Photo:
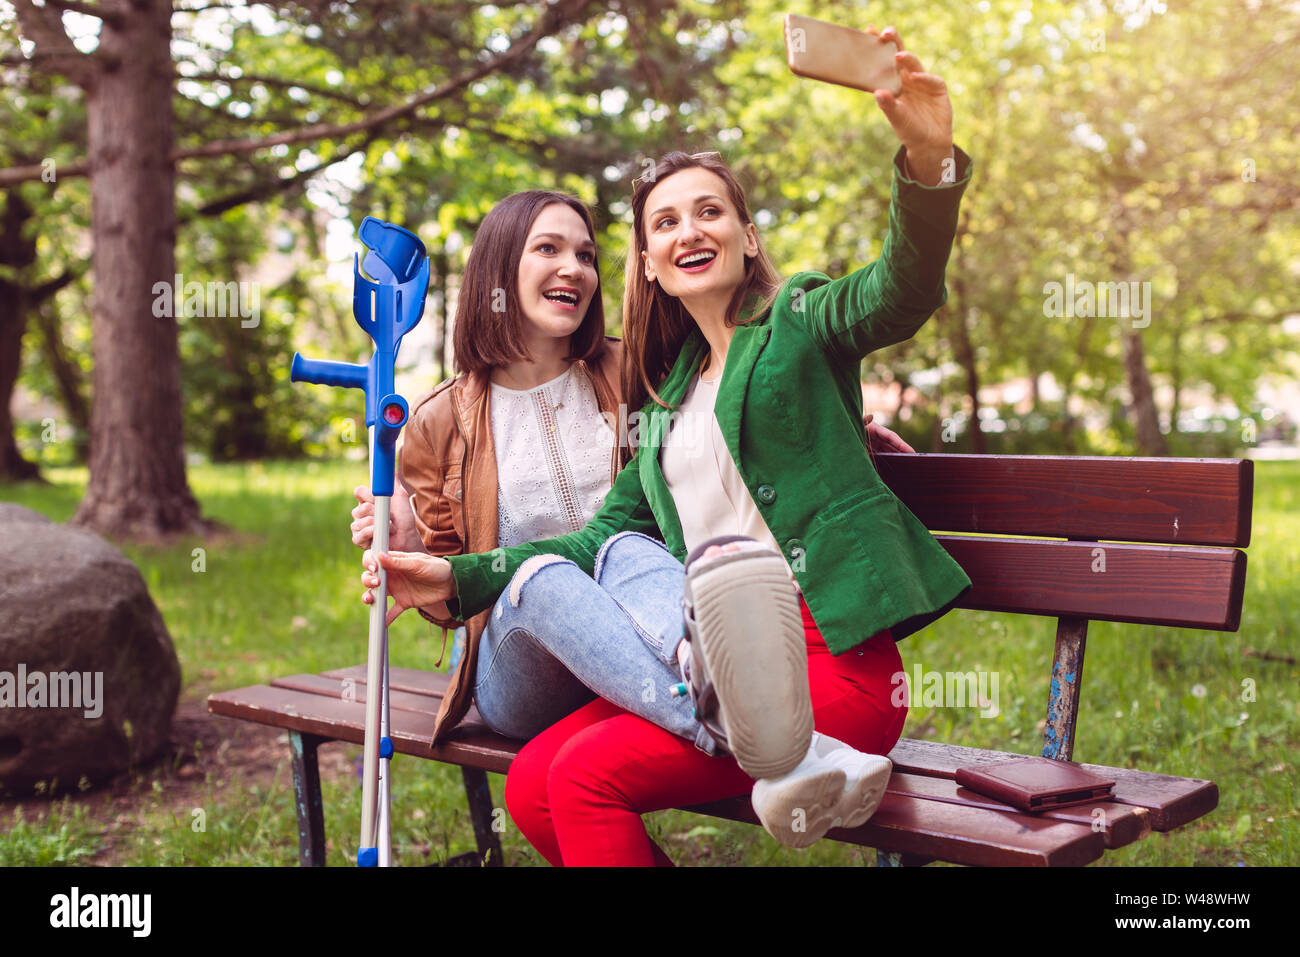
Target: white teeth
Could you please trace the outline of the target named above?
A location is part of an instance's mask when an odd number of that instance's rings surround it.
[[[710,251],[702,251],[684,257],[677,262],[678,267],[686,267],[708,261],[715,257],[714,253]]]
[[[573,292],[557,290],[544,293],[544,297],[553,301],[562,301],[572,305],[576,305],[580,298]]]

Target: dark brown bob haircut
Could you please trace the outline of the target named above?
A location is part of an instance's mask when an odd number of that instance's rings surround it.
[[[487,373],[491,368],[534,358],[527,350],[522,327],[526,320],[518,299],[518,270],[526,240],[539,213],[556,202],[567,206],[580,215],[594,244],[594,227],[588,208],[576,197],[551,191],[531,190],[513,194],[499,201],[484,218],[476,234],[461,282],[452,337],[456,371],[466,373]],[[594,360],[605,348],[605,320],[598,253],[594,263],[597,281],[595,292],[582,322],[570,339],[570,360]]]

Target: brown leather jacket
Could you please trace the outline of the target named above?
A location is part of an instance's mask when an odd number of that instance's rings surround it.
[[[484,553],[498,547],[498,483],[489,404],[488,376],[470,373],[445,381],[415,403],[399,451],[399,476],[410,496],[419,533],[428,553],[436,555]],[[471,706],[480,640],[491,608],[466,621],[466,649],[454,672],[433,727],[431,745],[435,745],[463,719]],[[575,365],[590,378],[601,411],[609,415],[620,416],[621,391],[618,377],[622,354],[622,341],[608,336],[604,350],[590,363],[579,361]],[[462,624],[421,610],[421,614],[443,627],[454,628]],[[611,485],[621,465],[617,443],[611,450]]]

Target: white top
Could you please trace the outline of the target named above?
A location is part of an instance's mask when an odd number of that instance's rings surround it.
[[[687,550],[712,537],[730,534],[744,535],[782,551],[761,515],[727,448],[714,412],[720,379],[704,380],[697,371],[678,410],[669,416],[668,429],[661,446],[660,466],[678,513]]]
[[[490,383],[490,415],[498,474],[499,545],[503,547],[550,538],[580,530],[601,506],[610,486],[610,472],[614,433],[602,415],[591,381],[571,365],[561,376],[528,390],[516,390]]]

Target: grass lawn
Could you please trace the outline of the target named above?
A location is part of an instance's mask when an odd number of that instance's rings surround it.
[[[1217,811],[1169,835],[1157,835],[1103,857],[1104,865],[1283,865],[1300,863],[1296,759],[1300,736],[1300,462],[1258,462],[1252,540],[1241,629],[1234,634],[1095,622],[1090,627],[1075,759],[1214,780],[1222,793]],[[195,715],[209,692],[365,661],[366,619],[359,581],[360,560],[347,531],[353,486],[367,481],[364,465],[299,462],[192,467],[190,482],[207,516],[225,523],[232,532],[164,548],[127,546],[167,623],[183,668],[182,711]],[[53,801],[0,804],[0,864],[296,864],[297,838],[287,745],[265,764],[187,762],[204,770],[186,777],[179,758],[129,775],[124,784]],[[976,709],[912,708],[903,736],[1028,753],[1039,751],[1055,630],[1054,620],[958,610],[900,644],[906,670],[996,672],[999,714],[986,718]],[[395,862],[424,865],[475,849],[458,768],[400,756],[394,764],[393,807]],[[759,829],[670,810],[646,817],[651,834],[678,863],[810,865],[874,863],[874,852],[825,843],[803,852],[784,849]],[[360,785],[351,768],[361,748],[336,744],[322,748],[322,773],[331,865],[350,864],[360,812]],[[84,488],[85,470],[58,469],[47,472],[53,486],[0,486],[0,500],[18,502],[61,522],[72,516]],[[438,656],[442,634],[412,613],[391,627],[391,664],[429,670]],[[542,863],[509,823],[502,837],[507,864]],[[501,805],[503,776],[490,775],[493,794]],[[194,750],[214,746],[195,737]]]

